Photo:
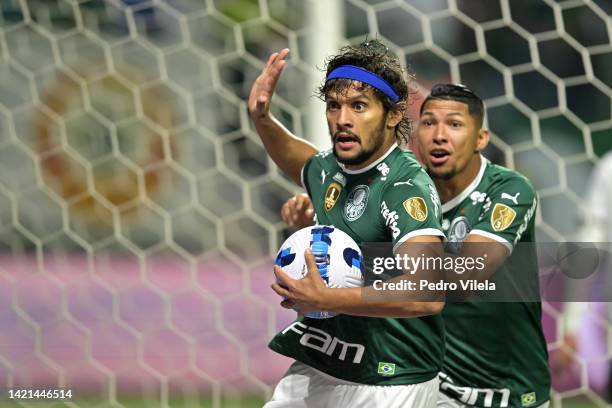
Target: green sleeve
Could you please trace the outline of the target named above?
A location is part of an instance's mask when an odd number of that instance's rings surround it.
[[[409,182],[391,182],[385,188],[382,194],[380,205],[380,214],[391,237],[395,250],[405,241],[415,236],[424,235],[432,235],[444,237],[441,227],[441,214],[439,200],[433,186],[427,182],[410,179]]]
[[[537,198],[534,187],[524,178],[518,176],[504,179],[493,185],[487,193],[490,200],[483,208],[477,222],[469,234],[478,234],[506,244],[511,251],[514,246],[521,238],[528,228],[533,228],[532,224],[537,204]]]

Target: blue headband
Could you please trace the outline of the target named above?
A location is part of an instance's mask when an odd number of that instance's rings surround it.
[[[390,98],[393,103],[399,101],[400,97],[389,83],[379,76],[365,69],[351,65],[342,65],[333,70],[326,79],[326,81],[334,79],[349,79],[356,80],[369,85],[382,92]]]

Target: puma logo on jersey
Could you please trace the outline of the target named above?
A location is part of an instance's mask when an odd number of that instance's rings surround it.
[[[507,193],[503,192],[501,195],[502,200],[503,199],[507,199],[511,201],[516,205],[518,205],[518,197],[520,194],[520,192],[517,193],[513,196]]]
[[[394,187],[400,185],[404,185],[413,186],[412,181],[412,179],[409,179],[409,180],[401,182],[395,182],[393,185]]]

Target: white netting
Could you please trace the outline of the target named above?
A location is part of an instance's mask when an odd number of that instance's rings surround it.
[[[372,36],[381,38],[410,65],[423,89],[438,81],[464,82],[486,99],[488,123],[493,135],[488,157],[524,172],[533,182],[541,197],[537,231],[541,240],[572,239],[586,180],[597,156],[612,148],[611,98],[612,94],[612,7],[608,1],[496,0],[333,0],[322,6],[321,0],[2,0],[0,12],[0,408],[5,401],[7,388],[71,388],[75,396],[70,406],[259,406],[289,362],[265,349],[266,341],[293,316],[281,310],[268,286],[272,278],[269,257],[287,235],[278,213],[281,203],[296,190],[267,157],[248,118],[244,99],[269,53],[287,46],[293,50],[273,104],[276,115],[295,133],[320,140],[322,113],[311,89],[321,79],[319,51]],[[594,314],[590,330],[603,333],[600,355],[578,357],[581,376],[555,377],[554,403],[570,406],[576,396],[600,405],[609,352],[604,340],[610,323]],[[551,351],[557,350],[563,331],[559,304],[544,304],[545,324]],[[328,42],[319,40],[322,32],[332,35]],[[34,406],[34,402],[22,400],[20,406]]]

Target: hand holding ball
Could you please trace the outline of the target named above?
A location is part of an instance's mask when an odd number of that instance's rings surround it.
[[[297,280],[303,279],[308,274],[308,268],[304,255],[305,249],[311,249],[321,278],[329,288],[346,288],[363,286],[363,277],[361,272],[362,256],[359,247],[352,238],[342,231],[332,226],[319,225],[305,228],[294,233],[283,243],[276,257],[275,264],[282,268],[283,272],[291,278]],[[334,317],[333,313],[322,311],[304,313],[307,317],[316,318],[325,318]]]

